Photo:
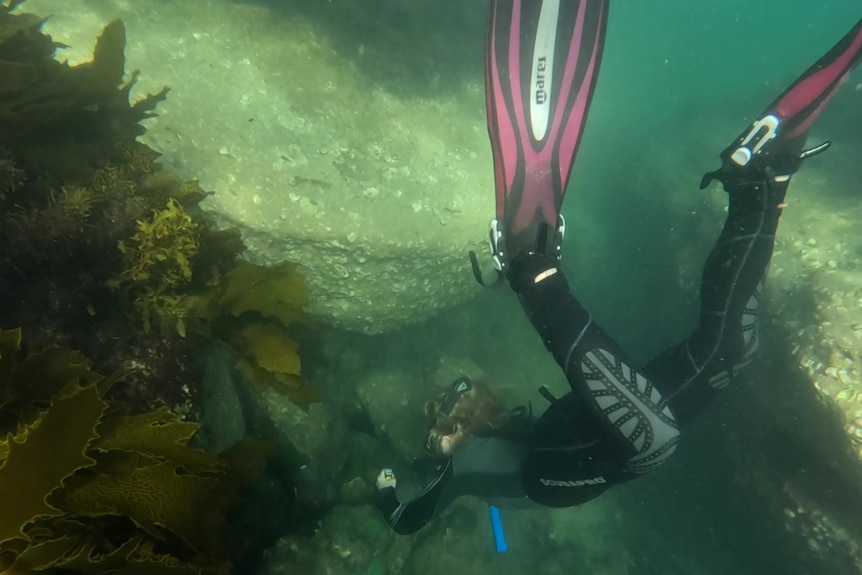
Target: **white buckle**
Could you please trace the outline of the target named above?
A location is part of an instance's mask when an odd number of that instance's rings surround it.
[[[488,238],[489,244],[489,248],[491,253],[494,266],[497,271],[502,271],[506,264],[504,251],[501,248],[503,233],[500,228],[498,220],[495,218],[490,221],[489,226],[489,234]]]
[[[557,230],[557,234],[555,248],[556,252],[555,256],[558,260],[561,259],[562,253],[562,246],[565,235],[566,227],[565,217],[561,214],[559,214],[559,222]]]
[[[740,166],[746,166],[754,155],[758,154],[762,147],[776,137],[781,121],[777,116],[770,114],[760,119],[753,123],[751,128],[736,150],[730,155],[733,162]],[[761,133],[762,129],[766,129],[753,146],[749,145],[752,140]]]

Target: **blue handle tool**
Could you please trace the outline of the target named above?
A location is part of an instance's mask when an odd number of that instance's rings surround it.
[[[495,547],[497,552],[502,553],[507,551],[508,547],[506,542],[501,518],[500,511],[496,506],[489,505],[490,516],[495,542]]]

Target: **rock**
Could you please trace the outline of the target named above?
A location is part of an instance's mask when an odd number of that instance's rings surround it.
[[[855,261],[862,248],[856,229],[862,210],[856,204],[842,209],[839,217],[834,212],[835,202],[823,202],[823,194],[838,187],[829,174],[807,167],[794,182],[792,208],[782,217],[767,292],[770,304],[766,358],[770,363],[756,373],[758,384],[751,389],[753,412],[761,414],[740,425],[747,427],[739,464],[753,468],[745,474],[750,489],[757,494],[776,529],[788,539],[786,546],[794,563],[809,572],[854,573],[862,572],[862,529],[858,520],[862,501],[857,485],[862,481],[862,303],[862,275]],[[792,463],[785,458],[792,453]]]
[[[247,435],[242,400],[235,387],[234,368],[235,359],[230,352],[214,344],[201,345],[197,355],[201,372],[199,388],[200,394],[198,401],[200,413],[198,417],[201,427],[194,438],[197,445],[210,453],[220,453]],[[245,385],[244,381],[238,384]]]
[[[424,403],[433,397],[434,393],[417,384],[415,374],[385,370],[375,370],[363,375],[356,384],[357,396],[368,415],[378,436],[387,439],[400,457],[406,461],[425,455],[424,444],[428,429],[422,416]]]
[[[570,572],[577,565],[579,572],[591,572],[604,571],[611,573],[624,575],[629,572],[628,567],[631,563],[631,556],[626,539],[626,528],[618,521],[623,507],[613,495],[606,495],[576,507],[548,515],[549,524],[547,531],[547,538],[554,542],[558,550],[576,550],[576,556],[562,562],[559,556],[555,557],[556,571],[560,573]]]
[[[384,574],[386,553],[396,536],[379,511],[373,506],[351,507],[340,506],[332,509],[312,539],[303,539],[293,536],[284,537],[264,552],[262,566],[259,572],[263,575],[272,575],[286,573],[301,573],[311,575],[327,575]]]
[[[347,504],[355,504],[368,501],[375,495],[375,487],[372,486],[360,476],[355,476],[350,480],[342,484],[340,490],[341,500]]]
[[[128,68],[144,71],[133,96],[169,85],[172,89],[168,101],[160,105],[141,140],[163,154],[162,163],[177,174],[198,179],[204,188],[216,192],[201,206],[219,225],[239,227],[248,246],[247,259],[264,265],[290,260],[303,265],[312,296],[312,313],[327,324],[377,334],[420,320],[469,297],[478,289],[471,276],[467,250],[485,251],[487,222],[494,214],[493,169],[485,122],[481,45],[485,17],[481,10],[454,5],[448,21],[439,20],[441,8],[434,2],[425,6],[438,30],[427,50],[435,56],[416,66],[410,51],[392,48],[387,42],[414,44],[412,34],[368,18],[367,26],[383,26],[376,38],[375,64],[367,67],[337,51],[342,39],[319,20],[351,21],[366,15],[349,3],[328,6],[324,13],[303,14],[303,8],[284,12],[244,3],[219,2],[205,8],[141,1],[141,15],[158,9],[159,19],[123,13],[129,27]],[[54,14],[47,29],[75,47],[87,47],[108,16],[75,8],[62,0],[32,0],[32,9]],[[443,87],[438,77],[396,79],[399,75],[422,73],[430,67],[444,68],[449,77]],[[452,40],[451,27],[471,27],[475,34],[463,34],[464,47]],[[83,56],[78,49],[62,52],[73,62]],[[400,2],[389,2],[391,9],[403,10]],[[387,78],[374,77],[385,68]]]
[[[464,498],[451,505],[444,514],[437,519],[425,535],[417,541],[407,562],[407,572],[413,575],[432,575],[442,573],[469,573],[479,575],[491,575],[500,572],[500,567],[494,559],[495,554],[490,526],[484,521],[487,513],[484,504]],[[482,540],[486,541],[486,545],[478,544]]]
[[[227,27],[204,42],[183,45],[184,60],[150,65],[139,61],[134,65],[163,73],[163,82],[176,88],[143,139],[164,154],[164,161],[181,173],[199,177],[204,188],[217,192],[201,205],[222,226],[238,226],[248,247],[247,258],[256,263],[270,265],[287,259],[302,264],[311,293],[313,315],[338,327],[378,334],[422,319],[463,300],[478,290],[470,272],[467,250],[485,250],[485,229],[493,213],[493,169],[483,113],[484,101],[480,74],[457,98],[442,100],[399,97],[371,83],[345,60],[335,57],[314,23],[293,22],[294,31],[269,30],[280,38],[278,59],[247,61],[232,43],[245,40],[243,28]],[[213,84],[221,87],[218,100],[201,107],[201,95],[211,92]],[[192,67],[191,60],[220,61],[220,66]],[[218,10],[239,10],[224,3]]]
[[[347,75],[338,89],[329,94],[324,110],[294,110],[314,118],[306,124],[289,119],[276,131],[265,117],[284,114],[272,101],[256,110],[263,122],[246,127],[251,146],[236,150],[234,157],[196,172],[208,174],[201,183],[218,192],[201,206],[223,226],[238,226],[249,249],[245,257],[258,264],[273,264],[287,259],[301,264],[311,292],[311,314],[338,327],[372,333],[385,332],[426,318],[436,311],[463,301],[477,290],[469,270],[467,250],[484,250],[484,229],[493,210],[490,160],[480,118],[472,115],[466,124],[456,121],[445,134],[431,124],[440,107],[411,107],[388,97],[386,105],[373,100],[359,111],[348,104],[363,88]],[[188,127],[192,137],[176,144],[169,154],[185,158],[190,152],[183,143],[197,140],[194,127]],[[464,117],[464,109],[452,108],[441,112],[449,118]],[[305,90],[299,83],[291,90]],[[159,131],[158,121],[150,130]],[[376,126],[369,135],[368,124]]]
[[[339,487],[334,479],[348,461],[342,456],[349,437],[345,421],[326,403],[311,404],[305,409],[299,408],[284,396],[272,390],[265,390],[259,397],[260,406],[268,417],[280,442],[289,444],[295,453],[291,458],[294,465],[298,466],[292,478],[301,498],[322,505],[330,504],[338,498]]]
[[[480,380],[486,377],[484,369],[471,359],[467,358],[455,357],[446,356],[440,358],[436,369],[431,377],[431,381],[438,392],[446,392],[451,388],[451,384],[459,377],[465,376],[473,380]]]

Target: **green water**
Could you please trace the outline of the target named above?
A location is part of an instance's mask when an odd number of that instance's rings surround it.
[[[697,282],[701,264],[722,224],[721,191],[698,191],[700,175],[718,166],[718,154],[785,86],[834,44],[860,16],[859,2],[803,2],[799,0],[727,0],[720,2],[672,0],[612,0],[602,72],[564,209],[568,221],[564,265],[577,294],[599,322],[636,358],[644,361],[687,334],[697,320]],[[702,421],[689,430],[674,459],[652,475],[612,491],[618,515],[597,513],[610,534],[626,533],[624,542],[586,532],[566,534],[574,542],[565,554],[548,542],[549,520],[545,516],[520,526],[518,514],[505,515],[515,543],[508,556],[490,556],[488,572],[513,573],[539,561],[550,548],[559,553],[559,572],[620,573],[618,564],[589,562],[582,546],[606,546],[608,557],[627,552],[627,574],[723,574],[801,573],[788,563],[779,535],[751,509],[758,503],[736,479],[732,452],[727,449],[727,426],[741,420],[730,415],[747,407],[731,390]],[[332,58],[409,109],[411,101],[446,102],[461,110],[480,110],[486,3],[449,0],[250,0],[238,3],[262,8],[268,25],[248,25],[248,40],[275,44],[272,29],[302,21],[326,44]],[[501,290],[469,299],[427,321],[376,337],[327,332],[344,349],[359,351],[362,369],[415,370],[417,381],[439,357],[468,357],[496,378],[514,380],[524,396],[549,380],[559,385],[563,379],[522,316],[513,296]],[[834,173],[838,194],[855,192],[848,167],[861,149],[862,95],[854,88],[860,77],[856,74],[819,120],[812,138],[834,138],[837,148],[824,160]],[[118,15],[127,18],[133,51],[157,62],[160,48],[135,35],[136,25],[173,17],[174,3],[150,1],[145,9],[116,1],[78,1],[80,14],[91,10],[97,20]],[[464,546],[490,552],[483,518]],[[184,1],[183,10],[193,16],[230,0]],[[167,154],[164,162],[190,172],[205,171],[206,164],[183,163]],[[385,561],[376,556],[358,573],[386,573]],[[340,357],[330,357],[313,364],[323,380]],[[343,98],[359,108],[371,93],[359,92]],[[422,534],[416,546],[450,533],[445,529]],[[290,78],[291,61],[281,63],[281,72],[292,81],[313,83],[313,78]],[[352,402],[348,383],[333,403],[343,406]],[[34,5],[69,8],[65,2],[33,0]],[[413,573],[435,573],[434,564],[419,568],[408,561]],[[470,131],[484,130],[483,118],[475,117]],[[492,197],[492,188],[470,191]],[[420,191],[433,202],[434,188]],[[243,147],[241,137],[224,145]],[[344,380],[362,375],[343,370]],[[160,72],[144,70],[153,82]],[[399,119],[409,125],[409,113]]]

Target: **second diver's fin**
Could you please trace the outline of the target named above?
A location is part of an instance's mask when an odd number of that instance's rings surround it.
[[[804,151],[805,142],[811,126],[846,76],[862,59],[862,20],[860,20],[834,47],[809,68],[766,109],[763,114],[721,153],[722,165],[718,170],[705,174],[701,182],[701,190],[717,179],[727,185],[754,177],[764,177],[760,172],[767,166],[774,172],[773,176],[788,178],[797,170],[803,159],[827,150],[829,142]]]
[[[571,169],[582,135],[600,67],[608,12],[609,0],[492,0],[486,40],[486,101],[489,132],[494,160],[496,192],[496,222],[501,233],[494,259],[500,261],[498,269],[505,267],[508,260],[521,252],[552,254],[559,215]]]

